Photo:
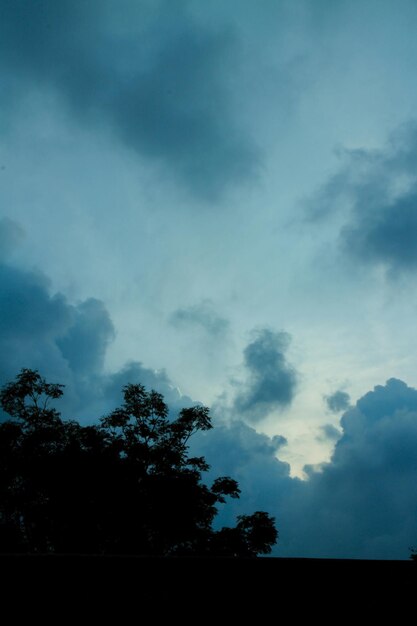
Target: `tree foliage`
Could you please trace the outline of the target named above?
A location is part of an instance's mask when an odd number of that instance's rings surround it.
[[[240,492],[237,482],[229,477],[218,477],[209,488],[201,479],[209,467],[203,457],[190,457],[188,441],[194,433],[212,428],[209,410],[201,406],[182,409],[175,421],[168,417],[168,408],[160,393],[148,391],[140,384],[128,384],[123,389],[124,403],[93,426],[82,426],[78,422],[63,420],[53,404],[63,395],[63,386],[46,382],[37,371],[23,369],[15,380],[4,387],[0,394],[0,405],[11,418],[0,424],[0,552],[39,552],[113,554],[254,556],[269,553],[278,536],[273,519],[265,512],[239,516],[235,528],[212,529],[218,503],[225,503],[227,497],[238,498]]]

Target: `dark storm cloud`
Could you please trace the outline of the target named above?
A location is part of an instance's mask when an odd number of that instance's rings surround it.
[[[341,390],[338,390],[330,395],[325,397],[325,401],[329,410],[334,413],[336,413],[347,410],[349,406],[350,402],[350,397],[348,393]]]
[[[372,211],[361,217],[357,216],[353,222],[345,226],[341,234],[345,249],[361,260],[368,262],[379,262],[395,270],[411,269],[415,270],[417,266],[417,189],[413,189],[404,196],[397,199],[391,203],[385,204],[381,203],[378,211]]]
[[[359,400],[354,408],[349,409],[342,417],[343,434],[337,443],[330,463],[322,464],[319,472],[310,472],[310,478],[282,514],[293,526],[293,549],[305,556],[327,556],[377,558],[408,558],[408,547],[415,541],[417,522],[417,458],[415,452],[417,445],[417,390],[409,387],[402,381],[391,379],[383,386],[378,386]]]
[[[178,309],[171,314],[169,322],[178,329],[185,329],[194,327],[201,328],[211,336],[221,336],[227,333],[229,329],[229,324],[228,320],[218,315],[214,309],[212,304],[208,299],[196,305]]]
[[[280,533],[280,542],[274,553],[282,556],[358,558],[408,558],[410,545],[415,544],[417,523],[417,456],[417,391],[399,380],[391,379],[383,386],[379,386],[365,395],[342,416],[342,433],[334,427],[322,429],[323,433],[339,436],[331,462],[307,468],[308,479],[304,482],[290,477],[288,465],[276,459],[277,449],[273,441],[239,421],[233,421],[229,424],[217,423],[215,429],[198,439],[196,453],[207,455],[214,473],[232,475],[238,479],[242,488],[242,500],[232,502],[220,514],[220,524],[230,523],[234,515],[257,509],[265,509],[275,516]]]
[[[98,372],[102,369],[107,348],[109,343],[114,338],[114,329],[109,315],[102,302],[91,297],[73,309],[73,318],[71,326],[63,337],[57,339],[57,345],[60,349],[63,356],[68,362],[72,370],[86,373]]]
[[[114,333],[110,318],[102,303],[94,299],[89,299],[75,306],[70,304],[62,294],[51,294],[48,279],[42,273],[17,268],[7,263],[3,258],[11,253],[22,234],[22,228],[7,218],[0,220],[0,242],[1,246],[0,267],[0,377],[2,382],[13,376],[23,367],[39,368],[47,375],[63,377],[65,383],[71,374],[78,376],[91,375],[100,370],[108,344]]]
[[[227,25],[209,29],[187,12],[187,3],[160,2],[155,4],[107,1],[49,0],[0,0],[0,63],[10,99],[34,90],[55,90],[73,113],[82,123],[95,124],[97,129],[105,127],[138,154],[153,161],[199,196],[213,198],[230,185],[252,176],[258,168],[257,150],[236,121],[237,117],[232,101],[232,82],[236,88],[236,65],[238,42]]]
[[[238,415],[241,414],[251,421],[259,421],[275,410],[281,410],[289,406],[294,396],[297,382],[297,375],[293,367],[287,362],[285,354],[290,342],[290,334],[283,332],[274,332],[268,329],[262,329],[255,332],[253,341],[247,345],[244,351],[244,363],[249,373],[247,381],[243,384],[239,384],[240,389],[235,399],[234,408]]]
[[[48,292],[48,281],[43,275],[30,272],[25,272],[3,264],[0,267],[0,327],[5,339],[22,338],[30,342],[34,337],[49,338],[64,332],[71,322],[71,312],[65,301],[64,297],[59,294],[51,297]]]
[[[260,434],[243,422],[238,420],[225,424],[222,419],[214,420],[214,430],[198,435],[192,445],[193,454],[206,456],[211,467],[207,482],[219,475],[229,475],[238,480],[243,495],[239,500],[229,501],[226,508],[220,508],[220,513],[216,523],[220,526],[233,523],[237,515],[247,513],[254,510],[266,510],[276,515],[278,528],[281,528],[282,517],[281,512],[281,501],[291,497],[297,489],[299,481],[290,478],[288,464],[279,460],[276,456],[277,450],[283,445],[283,441]]]
[[[47,376],[65,383],[70,382],[85,375],[91,377],[95,370],[99,367],[109,340],[114,332],[108,315],[99,301],[90,299],[76,306],[71,305],[62,294],[51,294],[48,281],[43,275],[18,269],[4,264],[0,264],[0,376],[2,383],[12,377],[23,367],[38,368]]]
[[[181,394],[178,388],[174,386],[165,370],[153,370],[144,366],[141,362],[136,361],[127,362],[119,371],[101,377],[101,401],[102,409],[98,412],[102,414],[115,406],[120,406],[122,399],[122,388],[129,383],[139,383],[145,386],[148,390],[154,389],[163,395],[169,407],[171,414],[175,415],[179,410],[185,406],[189,406],[199,404],[185,395]]]
[[[45,275],[16,268],[0,262],[0,386],[15,377],[22,367],[37,369],[50,381],[64,383],[67,388],[60,406],[65,416],[75,416],[92,422],[121,403],[121,388],[129,382],[139,382],[164,394],[173,411],[192,402],[189,398],[182,396],[170,382],[165,372],[156,372],[145,367],[140,362],[132,362],[113,374],[106,373],[102,367],[106,351],[114,336],[114,328],[107,310],[101,301],[90,298],[76,305],[71,304],[62,294],[51,294],[49,282]]]
[[[345,222],[341,229],[339,241],[341,248],[345,254],[363,263],[380,264],[392,272],[417,269],[417,125],[409,122],[392,135],[384,148],[379,150],[347,150],[341,153],[345,162],[342,168],[323,187],[310,205],[311,215],[318,220],[338,211],[345,215]]]
[[[276,455],[279,451],[272,440],[238,421],[227,424],[217,423],[213,432],[205,435],[199,443],[198,453],[206,454],[212,465],[213,472],[229,474],[238,478],[242,488],[242,499],[229,505],[220,515],[220,523],[230,523],[233,516],[255,509],[265,509],[275,516],[280,533],[280,542],[274,553],[282,556],[358,558],[408,558],[409,546],[416,543],[417,513],[416,508],[417,494],[417,391],[399,380],[391,379],[383,386],[379,386],[359,399],[356,405],[343,414],[340,430],[328,423],[320,429],[323,437],[337,442],[330,462],[306,468],[308,479],[304,481],[291,478],[286,464],[277,460]]]

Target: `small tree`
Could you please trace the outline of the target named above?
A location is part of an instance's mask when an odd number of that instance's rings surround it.
[[[36,371],[22,370],[15,381],[5,386],[0,395],[1,407],[13,418],[0,425],[1,478],[0,483],[0,549],[10,551],[121,553],[162,555],[191,554],[250,556],[269,553],[277,538],[274,520],[266,512],[257,512],[250,516],[239,516],[236,528],[224,528],[216,533],[212,527],[218,503],[224,503],[227,497],[238,498],[240,491],[236,481],[228,477],[217,478],[210,487],[202,482],[202,473],[210,469],[203,457],[190,457],[188,443],[194,433],[212,429],[208,408],[200,406],[182,409],[175,421],[168,418],[168,408],[161,395],[154,391],[148,392],[139,384],[128,384],[123,388],[124,404],[94,426],[84,427],[74,421],[64,421],[50,403],[62,395],[62,385],[50,385]]]

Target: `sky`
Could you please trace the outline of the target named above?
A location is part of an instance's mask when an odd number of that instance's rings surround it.
[[[417,4],[412,0],[211,0],[0,0],[0,383],[10,381],[22,367],[38,368],[49,380],[66,384],[62,413],[90,423],[118,405],[122,384],[137,381],[164,393],[172,411],[197,402],[210,406],[216,428],[194,442],[217,473],[229,473],[241,483],[242,499],[220,513],[220,520],[261,508],[275,514],[281,537],[275,554],[290,556],[328,556],[408,559],[409,547],[417,543],[417,340],[414,326],[417,308],[417,83],[415,79]]]

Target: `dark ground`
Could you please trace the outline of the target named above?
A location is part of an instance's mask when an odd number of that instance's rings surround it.
[[[121,624],[125,622],[155,625],[168,623],[202,625],[247,623],[259,625],[272,620],[287,623],[311,622],[320,624],[374,624],[383,620],[385,624],[407,624],[415,622],[417,591],[417,563],[410,561],[379,561],[265,558],[252,559],[144,558],[136,557],[67,555],[49,556],[4,556],[0,557],[0,618],[3,624],[19,623],[29,616],[31,625],[35,620],[57,624],[100,623]]]
[[[0,556],[2,600],[18,596],[13,602],[16,619],[29,608],[36,615],[50,612],[56,601],[61,607],[53,622],[58,623],[75,611],[80,618],[115,615],[140,614],[144,623],[183,617],[186,622],[196,624],[240,620],[253,616],[264,622],[270,615],[307,618],[319,618],[321,623],[336,623],[369,618],[373,625],[377,619],[385,618],[396,624],[414,620],[417,591],[417,564],[411,561],[373,561],[269,558],[247,559],[149,558],[110,556]],[[152,619],[144,618],[143,610],[152,614]]]

